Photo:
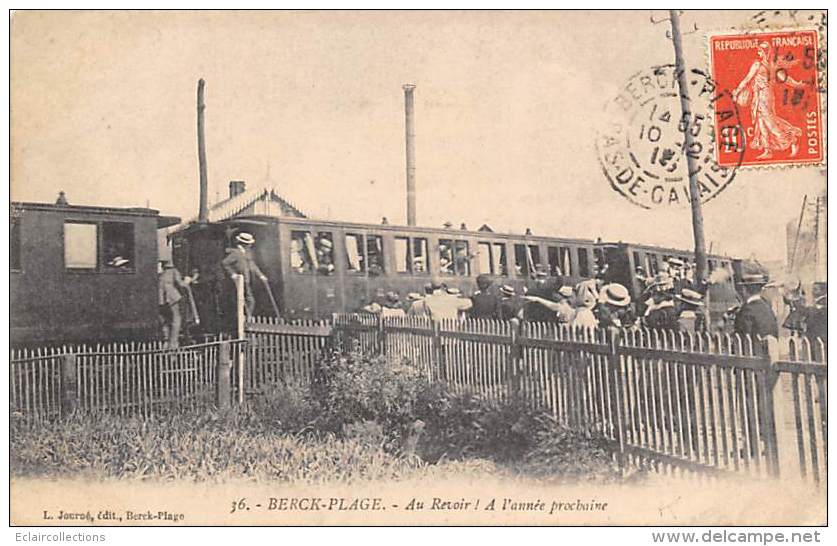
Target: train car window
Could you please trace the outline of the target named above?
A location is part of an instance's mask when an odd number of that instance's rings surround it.
[[[135,253],[134,224],[125,222],[104,222],[102,225],[102,242],[103,264],[105,270],[114,271],[134,271],[135,263]]]
[[[600,273],[606,262],[602,249],[598,248],[593,248],[594,260],[594,270],[596,274]]]
[[[515,255],[515,270],[518,275],[529,275],[533,273],[537,270],[540,263],[540,254],[538,245],[530,245],[516,244],[514,249]]]
[[[450,239],[439,239],[439,265],[441,274],[454,275],[453,245],[453,241]]]
[[[506,246],[504,243],[493,243],[492,261],[493,271],[496,275],[504,276],[508,275],[507,263]]]
[[[579,269],[578,275],[582,277],[589,277],[590,275],[589,256],[587,248],[580,247],[577,249]]]
[[[633,254],[633,260],[634,270],[639,267],[646,269],[645,265],[642,263],[641,259],[640,254],[638,251],[634,251]],[[647,269],[646,272],[647,274]]]
[[[574,276],[574,270],[572,264],[571,249],[568,247],[559,247],[561,270],[562,274],[568,276]]]
[[[411,259],[409,249],[409,237],[394,237],[395,247],[395,269],[397,273],[409,273],[411,270]]]
[[[455,264],[456,274],[462,276],[470,276],[470,261],[471,257],[469,249],[469,245],[467,241],[459,240],[455,242]]]
[[[558,248],[553,246],[547,246],[547,258],[549,273],[550,276],[558,276],[562,275],[560,264],[560,260]]]
[[[384,258],[382,237],[378,235],[367,235],[366,239],[367,259],[367,270],[369,275],[374,276],[382,275],[385,271],[384,266]]]
[[[98,249],[97,224],[85,223],[64,222],[64,257],[65,267],[69,269],[86,269],[95,270],[97,266]]]
[[[412,238],[412,273],[425,273],[429,270],[428,265],[428,250],[427,252],[428,244],[426,238]]]
[[[331,232],[325,232],[321,231],[317,233],[315,260],[314,264],[318,273],[322,275],[329,275],[333,274],[335,269],[334,262],[334,251],[333,236]]]
[[[313,239],[310,233],[306,231],[291,231],[290,259],[290,265],[293,272],[300,273],[308,273],[312,272],[314,260],[316,253]]]
[[[349,272],[362,273],[365,269],[364,250],[363,239],[361,235],[357,234],[347,234],[345,237],[345,242],[347,261],[347,269]]]
[[[651,275],[656,275],[659,271],[659,267],[658,256],[655,254],[647,254],[649,261],[649,270]]]
[[[491,252],[491,242],[478,242],[478,249],[477,254],[480,274],[495,274],[493,267]]]
[[[708,262],[708,268],[710,273],[716,269],[716,264],[715,260],[709,259]]]
[[[21,228],[19,218],[10,217],[10,271],[19,271],[22,269],[21,258]]]

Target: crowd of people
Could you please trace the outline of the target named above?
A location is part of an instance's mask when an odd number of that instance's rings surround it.
[[[642,327],[660,330],[690,333],[726,331],[757,336],[778,336],[778,321],[763,292],[769,280],[765,273],[746,275],[740,281],[743,302],[712,323],[705,303],[706,283],[695,283],[688,267],[675,259],[653,277],[645,277],[640,269],[637,273],[641,287],[640,297],[634,300],[625,285],[606,281],[605,267],[595,278],[585,280],[573,286],[557,283],[554,277],[537,272],[533,287],[519,290],[508,284],[497,284],[487,275],[477,276],[477,290],[469,296],[437,279],[424,287],[424,294],[410,293],[403,300],[397,292],[388,292],[381,300],[364,306],[360,311],[385,316],[421,316],[439,320],[468,318],[510,320],[563,324],[576,328],[597,328],[616,329]]]
[[[702,332],[732,332],[757,336],[778,336],[779,326],[773,308],[763,293],[766,287],[773,286],[765,270],[745,271],[737,281],[742,303],[727,310],[723,317],[710,318],[705,300],[707,289],[714,281],[696,282],[691,264],[671,257],[654,276],[649,276],[639,267],[635,273],[639,283],[639,297],[634,299],[625,285],[607,281],[607,264],[597,264],[595,277],[572,285],[561,284],[556,277],[538,269],[534,270],[534,283],[520,290],[511,285],[496,283],[489,275],[479,275],[476,280],[477,290],[469,295],[437,278],[425,285],[422,293],[410,292],[404,297],[393,291],[385,293],[379,300],[364,305],[359,311],[386,317],[428,317],[436,321],[465,318],[508,320],[558,324],[587,329],[617,329],[641,327],[694,334]],[[790,312],[782,325],[791,331],[825,340],[827,335],[827,291],[825,283],[814,286],[814,305],[807,305],[800,286],[783,288],[783,295]],[[159,279],[160,311],[165,338],[176,347],[181,327],[180,304],[184,293],[194,305],[189,285],[197,280],[197,271],[184,278],[167,259],[161,262]],[[257,278],[267,286],[267,277],[256,264],[252,251],[255,239],[251,234],[242,232],[235,235],[234,244],[221,264],[230,279],[240,275],[244,280],[245,311],[249,317],[254,311],[253,279]],[[331,271],[333,264],[330,239],[320,238],[316,243],[316,266]]]

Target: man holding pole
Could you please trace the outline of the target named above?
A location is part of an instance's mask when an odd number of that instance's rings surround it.
[[[222,266],[229,276],[234,280],[236,275],[241,275],[244,281],[245,307],[247,316],[252,316],[255,310],[255,300],[252,288],[252,276],[256,276],[269,288],[267,276],[262,272],[256,263],[252,251],[252,246],[256,243],[253,234],[242,232],[235,236],[236,245],[222,261]]]

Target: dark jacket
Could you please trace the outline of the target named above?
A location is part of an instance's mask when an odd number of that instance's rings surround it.
[[[734,328],[736,333],[763,336],[770,335],[778,338],[778,326],[776,317],[768,303],[763,298],[759,297],[750,300],[743,305],[739,310],[735,319]]]
[[[471,298],[473,305],[469,313],[469,317],[477,319],[491,319],[496,318],[498,310],[498,301],[496,296],[488,292],[478,291]]]
[[[667,330],[678,330],[678,314],[676,306],[667,304],[665,306],[653,309],[645,317],[645,326],[652,329]]]
[[[240,247],[234,247],[222,261],[222,265],[228,275],[240,274],[244,277],[245,286],[249,286],[252,280],[252,276],[260,277],[264,277],[264,275],[256,263],[251,252]]]

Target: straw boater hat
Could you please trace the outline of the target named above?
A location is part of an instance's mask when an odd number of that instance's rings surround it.
[[[447,291],[448,294],[453,295],[460,295],[462,291],[458,288],[454,287],[448,287],[446,291]]]
[[[242,232],[237,235],[235,239],[237,242],[248,245],[251,245],[255,243],[255,238],[251,234],[246,232]]]
[[[407,299],[410,301],[417,301],[421,299],[422,299],[422,297],[419,293],[415,292],[411,292],[407,294]]]
[[[683,260],[679,258],[674,257],[670,257],[667,261],[671,266],[679,267],[683,267],[685,265]]]
[[[332,242],[327,239],[323,238],[319,240],[319,244],[329,249],[331,249],[333,246]]]
[[[686,288],[684,288],[681,293],[676,296],[676,299],[688,304],[696,306],[703,306],[702,295],[696,291]]]
[[[767,275],[762,273],[754,273],[750,274],[744,274],[741,279],[740,284],[754,286],[763,286],[767,284],[769,280]]]
[[[655,277],[654,282],[651,286],[659,290],[672,290],[674,282],[670,275],[664,271],[660,271]]]
[[[627,289],[620,284],[613,283],[604,286],[600,292],[600,300],[604,303],[620,307],[624,307],[630,305],[631,299]]]
[[[511,296],[515,295],[515,288],[509,285],[502,285],[500,289],[500,293],[506,296]]]
[[[120,256],[115,256],[108,264],[114,267],[120,267],[130,262],[126,259]]]

